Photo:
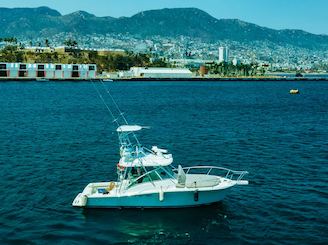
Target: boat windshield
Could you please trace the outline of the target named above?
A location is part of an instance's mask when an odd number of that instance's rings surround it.
[[[127,175],[127,177],[130,182],[128,188],[134,186],[134,185],[148,182],[152,182],[166,179],[170,179],[174,178],[174,174],[171,168],[169,167],[156,167],[150,168],[152,167],[144,168],[138,167],[134,167],[132,168],[131,168]]]

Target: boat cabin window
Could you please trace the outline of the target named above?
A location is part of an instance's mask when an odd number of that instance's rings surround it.
[[[167,171],[162,170],[158,172],[161,178],[164,179],[172,178],[174,176],[173,172],[172,174],[167,172]]]
[[[165,175],[166,179],[167,178],[173,177],[174,175],[174,173],[171,167],[169,165],[168,167],[164,167],[160,169],[160,174],[163,179]]]
[[[157,181],[165,178],[167,177],[158,176],[160,175],[158,171],[160,171],[160,169],[154,169],[156,168],[150,169],[145,169],[147,170],[147,174],[144,169],[140,167],[133,167],[135,168],[131,168],[130,172],[128,174],[128,179],[130,180],[130,184],[131,183],[129,187],[133,186],[137,184],[146,183],[146,182]]]
[[[0,69],[5,70],[7,68],[6,64],[0,64]]]
[[[143,168],[139,167],[132,167],[130,173],[130,177],[135,178],[135,179],[139,177],[144,174],[145,174],[145,172]]]
[[[157,173],[156,174],[156,170],[151,172],[145,177],[149,177],[145,179],[147,180],[145,181],[144,179],[143,183],[144,182],[154,181],[161,180]]]

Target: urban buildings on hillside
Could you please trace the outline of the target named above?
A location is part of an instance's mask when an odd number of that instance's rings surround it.
[[[229,62],[236,58],[240,63],[247,64],[255,63],[269,65],[270,71],[294,70],[298,69],[321,70],[328,71],[328,50],[319,50],[307,49],[286,44],[281,45],[268,41],[240,42],[228,40],[206,41],[200,39],[182,36],[174,37],[164,37],[156,36],[144,38],[132,36],[128,34],[84,35],[75,35],[67,33],[59,33],[48,39],[52,47],[61,46],[68,36],[73,39],[77,40],[79,48],[86,49],[92,49],[123,50],[129,52],[134,52],[147,53],[156,58],[164,58],[167,60],[179,60],[183,59],[194,60],[206,60],[219,61],[218,47],[229,47],[228,54]],[[39,38],[35,40],[20,40],[25,47],[30,46],[30,43],[36,44],[44,43],[44,39]]]
[[[74,51],[83,50],[90,50],[97,51],[98,55],[105,55],[109,52],[124,52],[145,53],[155,59],[164,59],[167,61],[173,61],[172,66],[175,66],[174,60],[183,61],[183,63],[194,64],[201,60],[220,61],[227,59],[229,62],[235,59],[239,62],[245,64],[256,64],[268,66],[270,71],[304,70],[321,72],[322,71],[328,71],[328,50],[308,49],[290,45],[287,43],[279,44],[268,41],[255,41],[251,42],[243,41],[233,41],[224,39],[215,41],[206,41],[196,38],[182,36],[172,37],[162,37],[158,36],[146,37],[138,37],[127,34],[107,34],[103,35],[99,34],[85,35],[75,35],[71,33],[59,33],[48,38],[46,43],[51,47],[59,47],[59,48],[46,48],[38,47],[45,43],[45,38],[39,38],[32,40],[18,40],[19,46],[26,47],[26,52],[38,52],[43,53],[52,52],[61,53],[66,51],[67,49],[60,48],[68,37],[77,41],[79,48],[73,47]],[[218,51],[219,47],[229,47],[227,53],[222,52],[221,58]],[[4,42],[0,42],[0,49],[9,44]],[[33,46],[32,49],[27,47]]]

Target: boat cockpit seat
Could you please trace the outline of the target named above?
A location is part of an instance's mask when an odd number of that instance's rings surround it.
[[[184,188],[186,183],[186,175],[181,165],[178,166],[177,182],[176,187],[180,188]]]

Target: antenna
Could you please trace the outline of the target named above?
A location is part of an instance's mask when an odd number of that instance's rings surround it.
[[[128,125],[128,123],[125,117],[123,112],[121,111],[113,97],[109,91],[109,90],[105,85],[103,81],[104,80],[100,80],[100,81],[102,84],[105,90],[110,97],[112,101],[115,106],[117,111],[118,111],[120,116],[123,118],[124,122]]]
[[[96,86],[94,82],[95,81],[92,81],[93,85],[99,96],[101,100],[109,112],[112,118],[113,118],[113,122],[117,124],[118,127],[122,125],[119,122],[119,118],[121,117],[126,125],[130,125],[129,124],[124,114],[120,109],[115,100],[111,94],[109,90],[105,85],[102,79],[100,82],[102,85],[104,89],[111,99],[112,102],[118,114],[118,117],[115,117],[115,114],[110,108],[103,97],[99,90]],[[132,134],[138,145],[140,146],[140,143],[135,133],[133,131]]]
[[[118,122],[117,117],[116,119],[113,113],[110,109],[108,105],[106,103],[103,97],[98,89],[95,84],[93,80],[92,83],[100,98],[110,114],[113,119],[113,122],[117,122],[115,123],[119,126],[121,125]]]

